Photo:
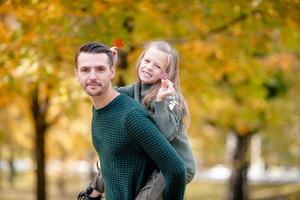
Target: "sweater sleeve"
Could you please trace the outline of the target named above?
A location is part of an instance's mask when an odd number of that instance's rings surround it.
[[[153,107],[154,111],[153,118],[160,130],[166,138],[168,141],[172,141],[179,132],[180,123],[182,116],[181,118],[182,113],[179,112],[178,108],[178,104],[179,100],[178,99],[178,95],[174,95],[172,99],[166,99],[162,101],[153,101]]]
[[[151,118],[146,112],[141,110],[136,109],[131,111],[126,120],[125,124],[131,143],[141,150],[145,152],[152,160],[157,166],[164,176],[166,185],[164,193],[164,199],[169,200],[180,200],[184,198],[185,187],[186,183],[186,172],[184,163],[172,147],[168,141],[164,138],[155,125]]]

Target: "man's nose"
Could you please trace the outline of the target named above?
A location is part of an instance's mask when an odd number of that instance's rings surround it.
[[[96,79],[97,78],[97,74],[95,70],[91,70],[89,78],[92,79]]]

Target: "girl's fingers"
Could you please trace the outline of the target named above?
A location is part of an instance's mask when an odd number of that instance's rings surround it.
[[[173,82],[169,81],[171,80],[166,79],[166,80],[168,83],[168,85],[173,87]]]
[[[117,51],[118,48],[115,46],[110,47],[111,50]]]
[[[161,79],[161,84],[162,88],[168,88],[168,81],[163,79]]]
[[[175,90],[173,84],[170,80],[166,79],[161,79],[161,87],[159,91],[158,90],[157,98],[158,100],[162,100],[168,96],[173,95]]]
[[[169,80],[167,79],[162,82],[162,87],[169,89],[174,90],[174,88],[173,83]]]
[[[114,60],[114,62],[116,62],[118,58],[118,53],[117,48],[118,47],[114,46],[109,49],[111,50]]]
[[[117,47],[115,46],[111,47],[110,50],[111,50],[113,55],[115,56],[117,53]]]

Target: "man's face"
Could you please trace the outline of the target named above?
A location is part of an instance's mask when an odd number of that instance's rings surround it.
[[[82,87],[88,95],[92,97],[95,96],[99,96],[107,91],[111,84],[111,81],[114,76],[115,72],[115,68],[114,67],[110,68],[109,66],[109,62],[108,57],[106,54],[102,53],[85,53],[83,52],[79,54],[78,59],[77,70],[76,72],[78,80],[80,83]]]

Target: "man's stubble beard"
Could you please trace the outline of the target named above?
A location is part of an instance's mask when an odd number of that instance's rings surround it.
[[[90,91],[86,86],[84,89],[87,94],[88,95],[92,97],[97,96],[101,96],[99,95],[103,94],[103,90],[102,89],[94,91]]]
[[[88,91],[86,91],[87,94],[92,97],[99,96],[103,93],[101,92],[97,92],[93,93]]]
[[[109,83],[108,85],[102,84],[100,84],[99,87],[99,89],[95,91],[93,91],[89,90],[87,84],[84,89],[87,94],[92,97],[100,96],[107,92],[109,88]]]

